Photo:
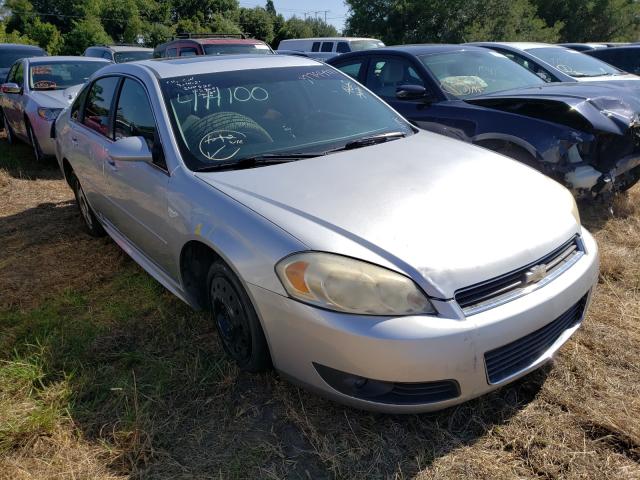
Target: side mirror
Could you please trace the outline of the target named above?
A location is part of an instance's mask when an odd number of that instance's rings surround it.
[[[22,94],[22,89],[18,84],[14,83],[6,83],[2,84],[1,89],[2,93],[9,94]]]
[[[396,88],[396,98],[403,100],[416,100],[420,99],[425,100],[429,100],[431,96],[425,87],[420,85],[403,85]]]
[[[122,138],[113,143],[109,148],[108,154],[114,161],[129,162],[152,162],[153,157],[146,140],[143,137],[138,136],[134,137],[130,137]]]

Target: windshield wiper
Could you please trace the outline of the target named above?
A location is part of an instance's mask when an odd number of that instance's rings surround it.
[[[206,172],[228,170],[235,170],[252,168],[262,166],[285,163],[307,158],[312,158],[320,155],[316,153],[311,154],[303,153],[279,154],[274,153],[272,154],[265,154],[242,158],[238,160],[230,162],[222,162],[201,167],[194,170],[196,172]]]
[[[326,153],[336,152],[338,151],[355,149],[382,143],[393,140],[406,137],[406,133],[398,131],[395,131],[361,138],[347,143],[342,147],[339,148]]]

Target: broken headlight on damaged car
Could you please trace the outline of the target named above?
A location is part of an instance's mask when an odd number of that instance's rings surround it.
[[[294,299],[326,309],[353,314],[398,316],[409,315],[434,314],[435,310],[431,303],[417,285],[406,276],[366,262],[334,254],[319,252],[303,252],[286,257],[276,265],[276,272],[288,294]]]

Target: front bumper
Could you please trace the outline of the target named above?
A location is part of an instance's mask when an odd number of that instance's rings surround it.
[[[265,331],[275,368],[291,380],[342,403],[366,409],[395,413],[413,413],[437,410],[467,401],[508,383],[536,369],[548,361],[578,328],[579,323],[563,331],[549,348],[518,372],[496,383],[489,383],[484,354],[514,341],[542,328],[560,316],[586,296],[588,305],[599,270],[597,245],[589,233],[584,229],[582,236],[586,252],[574,266],[547,285],[514,301],[466,318],[454,301],[433,301],[441,316],[389,317],[372,317],[344,314],[318,309],[253,285],[248,286]],[[351,396],[340,392],[325,381],[314,364],[365,378],[388,382],[416,383],[452,380],[459,386],[459,395],[447,400],[416,404],[377,402]]]
[[[565,175],[565,182],[574,192],[588,197],[618,190],[626,185],[629,180],[628,176],[635,169],[640,166],[640,156],[636,154],[624,157],[618,161],[612,169],[604,173],[586,164],[578,166],[573,170]]]
[[[46,156],[55,156],[56,152],[55,139],[51,137],[52,126],[54,122],[43,119],[36,114],[31,116],[30,119],[31,124],[41,150],[42,154]]]

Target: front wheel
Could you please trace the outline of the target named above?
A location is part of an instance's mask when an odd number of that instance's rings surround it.
[[[87,200],[86,196],[78,179],[75,175],[73,175],[71,181],[72,186],[78,207],[84,222],[86,229],[91,236],[98,237],[104,236],[106,233],[96,217]]]
[[[208,274],[209,298],[209,305],[215,325],[226,353],[236,362],[240,369],[251,372],[257,372],[267,370],[272,366],[267,343],[259,320],[249,297],[240,281],[227,265],[221,261],[213,262]]]
[[[15,137],[13,132],[8,122],[8,120],[5,113],[3,112],[2,112],[4,127],[8,144],[13,145],[15,142]]]

